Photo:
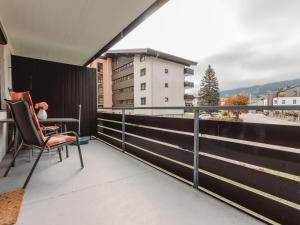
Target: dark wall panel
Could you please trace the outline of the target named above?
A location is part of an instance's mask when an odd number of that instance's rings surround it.
[[[34,59],[16,56],[12,56],[12,73],[13,87],[14,91],[25,91],[29,90],[32,96],[34,102],[46,101],[49,105],[48,113],[48,117],[67,117],[78,118],[78,105],[82,103],[82,111],[81,134],[84,135],[94,135],[96,130],[96,117],[97,113],[96,98],[96,71],[90,68],[41,60]],[[69,128],[77,131],[77,126],[69,125]]]

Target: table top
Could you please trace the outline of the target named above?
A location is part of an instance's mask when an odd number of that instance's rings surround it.
[[[78,123],[79,121],[79,119],[71,118],[48,118],[45,120],[39,120],[39,122],[44,123]],[[14,120],[12,118],[9,118],[5,119],[0,119],[0,123],[14,123]]]

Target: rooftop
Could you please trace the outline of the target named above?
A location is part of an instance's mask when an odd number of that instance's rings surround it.
[[[195,189],[190,186],[155,169],[101,142],[96,140],[82,147],[85,164],[84,170],[79,170],[79,162],[76,149],[70,151],[70,158],[64,160],[60,164],[57,154],[51,153],[51,155],[45,154],[39,164],[26,191],[25,197],[19,218],[18,224],[44,225],[63,224],[81,225],[106,224],[170,224],[174,225],[179,224],[240,224],[262,224],[261,222],[234,208]],[[0,178],[0,192],[18,188],[22,185],[33,162],[28,163],[28,153],[24,152],[17,160],[16,167],[12,168],[8,178]],[[1,175],[8,160],[4,160],[0,165]]]
[[[186,59],[173,55],[159,51],[154,49],[148,48],[137,48],[135,49],[126,49],[114,50],[110,50],[105,53],[104,57],[108,57],[116,55],[130,55],[141,54],[143,55],[155,57],[170,61],[174,62],[188,66],[195,65],[197,65],[197,62]]]

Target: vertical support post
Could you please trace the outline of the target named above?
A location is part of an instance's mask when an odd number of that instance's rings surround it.
[[[122,109],[122,151],[125,152],[125,109]]]
[[[193,176],[194,180],[194,188],[198,188],[199,182],[199,171],[198,173],[199,165],[199,111],[200,110],[196,109],[194,111],[194,172]]]

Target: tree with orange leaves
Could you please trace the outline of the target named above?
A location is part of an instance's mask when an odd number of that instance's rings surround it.
[[[225,106],[235,106],[244,105],[248,105],[249,101],[249,97],[248,96],[240,95],[234,95],[236,96],[232,96],[226,99],[224,103]],[[249,111],[245,110],[231,110],[233,111],[229,111],[236,117],[234,118],[239,119],[240,114],[242,113],[246,113]]]

